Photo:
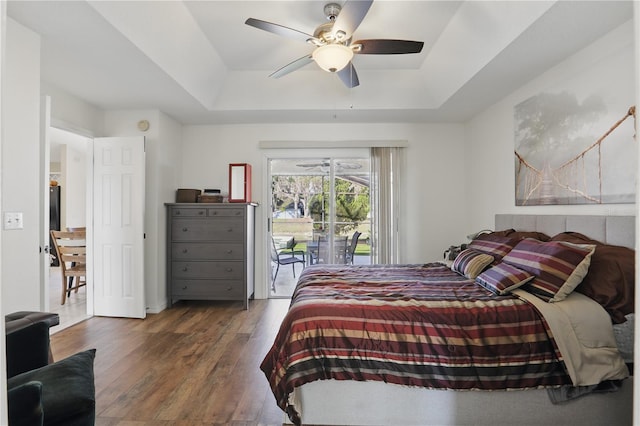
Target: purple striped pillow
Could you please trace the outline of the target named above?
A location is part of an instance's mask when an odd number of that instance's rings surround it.
[[[479,238],[472,240],[468,247],[469,248],[494,256],[494,264],[496,264],[518,244],[519,240],[506,237],[494,236],[489,236],[491,237],[484,236],[484,238]]]
[[[470,279],[474,279],[488,266],[492,263],[494,259],[493,256],[471,249],[466,249],[458,255],[451,266],[452,270],[461,274]]]
[[[492,267],[478,276],[475,281],[482,286],[496,294],[501,295],[509,294],[508,293],[535,278],[533,274],[506,263],[503,262]]]
[[[588,272],[591,257],[595,250],[595,245],[585,244],[575,244],[558,241],[543,242],[532,239],[524,239],[503,258],[503,262],[510,264],[535,275],[535,279],[526,285],[527,290],[549,302],[555,302],[563,300],[574,290]]]

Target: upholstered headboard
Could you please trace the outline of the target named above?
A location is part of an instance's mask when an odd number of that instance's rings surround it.
[[[495,214],[495,230],[501,230],[513,228],[517,231],[533,231],[542,232],[552,237],[558,233],[570,231],[581,233],[591,238],[607,244],[623,246],[635,249],[635,216],[569,215],[531,215],[509,214]]]
[[[635,216],[600,216],[578,215],[529,215],[507,214],[495,214],[495,230],[501,230],[513,228],[517,231],[533,231],[542,232],[552,237],[558,233],[570,231],[579,233],[603,243],[627,247],[635,249]],[[628,314],[626,322],[614,325],[614,332],[620,353],[627,363],[633,363],[634,357],[634,332],[635,314]]]

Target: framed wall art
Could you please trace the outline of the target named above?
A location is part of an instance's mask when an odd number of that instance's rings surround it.
[[[633,66],[633,55],[623,50],[558,85],[529,98],[514,107],[515,200],[517,206],[534,205],[604,204],[611,203],[634,203],[637,166],[637,142],[635,134],[635,119]]]

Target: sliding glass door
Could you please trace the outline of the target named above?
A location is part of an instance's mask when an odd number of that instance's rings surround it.
[[[305,266],[316,264],[332,264],[371,263],[370,237],[371,233],[370,178],[370,162],[368,156],[356,157],[319,157],[274,158],[268,159],[271,187],[270,201],[271,216],[270,237],[272,244],[270,256],[272,268],[272,296],[289,297],[302,268],[301,263],[286,259],[290,257],[304,258]],[[353,242],[354,233],[359,237]]]

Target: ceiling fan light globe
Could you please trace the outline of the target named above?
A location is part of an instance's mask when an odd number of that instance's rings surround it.
[[[341,70],[349,64],[353,57],[354,53],[349,47],[339,44],[328,44],[317,48],[312,52],[312,57],[319,66],[326,71],[331,72],[336,72]]]

